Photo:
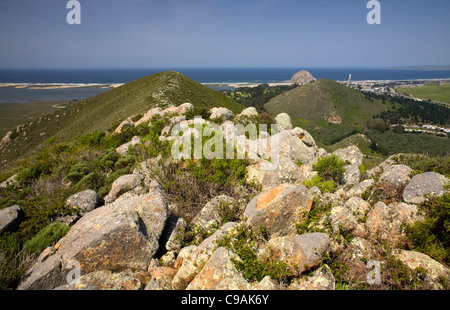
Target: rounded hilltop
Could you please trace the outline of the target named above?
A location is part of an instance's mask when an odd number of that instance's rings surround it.
[[[294,74],[292,78],[291,77],[291,82],[294,83],[301,85],[307,84],[317,80],[315,79],[311,73],[305,70],[303,70]]]

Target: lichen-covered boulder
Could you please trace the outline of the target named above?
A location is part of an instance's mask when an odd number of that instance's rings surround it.
[[[202,209],[195,217],[192,222],[194,226],[198,226],[202,229],[206,231],[211,229],[222,221],[221,217],[227,209],[231,209],[234,202],[234,198],[225,195],[221,195],[214,198],[205,205]]]
[[[313,196],[304,185],[297,185],[285,183],[263,192],[251,200],[248,204],[243,215],[247,218],[248,225],[257,229],[264,227],[269,235],[274,237],[281,236],[285,236],[295,232],[295,225],[302,220],[305,214],[309,213],[313,202]]]
[[[200,272],[187,287],[187,290],[246,290],[250,289],[250,285],[243,277],[234,264],[232,259],[237,256],[223,247],[221,247],[214,251]]]
[[[75,208],[79,212],[82,214],[88,213],[96,208],[98,201],[98,196],[96,192],[92,190],[86,190],[81,192],[80,192],[69,197],[66,202],[66,206],[71,208]]]
[[[279,237],[270,239],[268,243],[269,247],[276,257],[292,268],[296,268],[300,273],[308,269],[319,265],[322,261],[323,256],[329,249],[330,243],[330,239],[326,233],[307,233],[302,235],[296,235],[292,237]]]
[[[111,189],[107,196],[105,198],[105,202],[107,203],[111,203],[113,202],[123,194],[130,190],[131,190],[141,184],[142,179],[142,175],[131,174],[127,174],[129,175],[124,175],[120,177],[114,181],[111,187]]]
[[[286,113],[279,113],[275,118],[277,126],[278,124],[278,129],[279,131],[288,130],[292,130],[293,128],[293,127],[290,116]]]
[[[22,211],[20,206],[16,205],[0,210],[0,234],[17,229],[20,223],[23,218],[23,211]]]
[[[212,108],[210,111],[211,114],[210,117],[211,120],[218,119],[222,120],[224,123],[224,121],[233,119],[234,115],[233,112],[228,109],[223,107],[218,107],[220,108]]]
[[[332,153],[334,154],[341,158],[344,162],[348,161],[351,165],[354,165],[358,167],[362,165],[362,163],[364,156],[357,146],[353,145],[343,149],[339,149]]]
[[[403,199],[406,203],[410,203],[419,204],[424,202],[426,195],[431,195],[440,196],[444,194],[444,185],[450,181],[444,176],[435,172],[427,172],[421,174],[415,175],[409,182],[405,188],[403,192]]]
[[[168,210],[167,205],[159,191],[151,193],[141,196],[119,201],[94,210],[80,219],[70,230],[53,248],[52,254],[29,270],[25,275],[18,288],[23,290],[34,289],[50,289],[66,284],[66,274],[70,271],[67,267],[73,260],[79,263],[81,275],[103,270],[115,271],[132,270],[147,270],[150,261],[159,249],[158,240],[161,235],[167,219]]]

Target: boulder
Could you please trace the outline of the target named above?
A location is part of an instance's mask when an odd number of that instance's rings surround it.
[[[177,107],[176,112],[180,115],[186,114],[188,112],[194,109],[194,105],[191,103],[184,103]]]
[[[158,115],[160,115],[162,112],[161,108],[152,108],[144,114],[144,115],[141,119],[136,122],[135,121],[135,126],[137,126],[150,120],[153,116]]]
[[[406,224],[412,224],[417,221],[423,219],[418,212],[418,207],[415,205],[409,205],[405,203],[390,203],[388,206],[382,202],[378,202],[368,214],[367,219],[365,224],[367,233],[372,236],[386,241],[390,244],[394,245],[404,237]]]
[[[409,167],[404,165],[392,165],[388,167],[387,167],[381,175],[379,179],[379,182],[389,183],[395,187],[399,187],[404,186],[408,183],[411,178],[409,176],[412,171],[413,170]]]
[[[200,272],[187,287],[187,290],[246,290],[250,289],[250,285],[242,276],[233,263],[233,259],[237,256],[223,247],[221,247],[214,251]]]
[[[129,149],[129,148],[141,143],[141,141],[139,137],[135,136],[136,137],[133,137],[131,141],[124,144],[116,148],[116,153],[123,156],[127,154]]]
[[[131,271],[127,271],[116,273],[109,271],[103,270],[101,271],[97,271],[84,275],[80,277],[80,283],[66,284],[55,288],[55,290],[139,290],[144,287],[139,279],[139,275],[136,273]]]
[[[293,128],[290,116],[286,113],[279,113],[275,118],[277,126],[278,124],[278,129],[279,131],[288,130],[292,130]]]
[[[186,221],[182,218],[178,218],[175,224],[175,226],[170,235],[168,241],[167,241],[165,246],[167,251],[172,251],[179,252],[181,249],[182,244],[181,243],[181,238],[185,231],[186,227]]]
[[[214,198],[205,205],[202,209],[195,217],[191,223],[195,226],[199,226],[202,230],[208,231],[215,227],[219,223],[221,223],[222,219],[225,209],[231,209],[235,199],[231,197],[225,195],[221,195]]]
[[[386,239],[385,231],[388,230],[387,224],[390,219],[389,210],[388,206],[384,202],[379,202],[374,205],[372,210],[368,213],[367,218],[365,224],[367,232],[371,235],[376,235],[379,233],[383,233],[383,239]]]
[[[300,162],[303,164],[313,164],[316,160],[316,150],[312,147],[308,147],[298,136],[287,130],[284,130],[276,134],[271,137],[271,151],[272,156],[277,155],[281,158],[284,157],[288,158],[295,163]]]
[[[280,158],[277,165],[275,169],[265,171],[264,178],[262,184],[263,190],[276,187],[284,183],[300,183],[304,180],[302,171],[300,167],[287,158]]]
[[[130,119],[132,118],[128,118],[121,123],[120,124],[114,131],[115,134],[120,134],[124,128],[129,127],[135,127],[135,123]]]
[[[348,165],[344,166],[345,171],[344,174],[344,181],[346,185],[355,185],[360,183],[361,175],[361,173],[358,166],[354,165]]]
[[[26,273],[18,288],[24,290],[34,289],[45,290],[60,286],[66,282],[67,266],[72,261],[77,261],[80,265],[81,275],[103,270],[117,272],[128,270],[146,270],[151,260],[158,251],[158,240],[162,233],[168,214],[167,206],[161,194],[155,191],[145,195],[114,203],[93,210],[80,219],[54,247],[55,253],[33,267]]]
[[[317,147],[314,138],[307,131],[301,128],[297,127],[293,129],[292,128],[291,133],[299,137],[307,146],[312,147]]]
[[[169,123],[172,125],[176,125],[181,123],[181,122],[186,120],[186,116],[182,115],[183,116],[175,116],[169,119]]]
[[[96,192],[92,190],[86,190],[79,193],[73,195],[68,198],[66,202],[66,206],[70,208],[74,208],[78,210],[81,215],[82,215],[91,211],[95,209],[97,205],[98,196]]]
[[[359,197],[356,196],[349,199],[345,202],[344,207],[348,209],[354,215],[360,220],[366,216],[370,209],[371,208],[370,203]]]
[[[406,203],[410,203],[419,204],[424,202],[426,195],[433,195],[440,196],[444,194],[444,185],[450,181],[444,176],[440,174],[433,172],[427,172],[421,174],[415,175],[409,182],[405,188],[403,192],[403,199]]]
[[[311,276],[306,276],[302,277],[299,281],[295,281],[291,284],[289,288],[295,290],[307,290],[311,291],[328,290],[335,290],[335,279],[330,269],[326,264],[315,271],[313,273]]]
[[[375,183],[374,179],[367,179],[355,185],[348,190],[345,195],[348,198],[354,197],[355,196],[360,197],[375,184]]]
[[[0,234],[1,234],[8,231],[13,231],[17,229],[24,216],[23,211],[22,211],[20,206],[16,205],[0,210]]]
[[[356,227],[357,223],[357,219],[349,209],[343,206],[336,206],[331,209],[331,213],[330,216],[332,227],[334,232],[337,233],[339,232],[341,227],[343,227],[346,231],[350,231],[354,229]]]
[[[261,281],[255,284],[252,284],[252,290],[264,291],[273,290],[281,290],[281,287],[279,283],[271,278],[270,276],[265,276]]]
[[[247,118],[258,117],[259,115],[256,109],[257,108],[251,107],[244,109],[241,113],[237,115],[237,118]]]
[[[273,237],[288,235],[296,231],[295,225],[298,221],[302,220],[304,215],[310,211],[313,201],[313,196],[304,185],[295,185],[285,183],[263,192],[251,200],[248,204],[243,215],[247,218],[247,224],[256,229],[264,227],[269,235]]]
[[[343,149],[339,149],[332,153],[334,154],[341,158],[344,162],[348,162],[352,165],[354,165],[359,168],[362,164],[363,158],[364,156],[357,146],[353,145]]]
[[[146,290],[155,290],[155,289],[159,290],[163,289],[164,290],[168,290],[172,289],[171,283],[177,272],[177,270],[173,268],[169,267],[161,266],[154,266],[151,264],[148,269],[148,275],[149,273],[150,280],[145,289]],[[156,283],[156,288],[154,287]]]
[[[210,111],[211,114],[210,117],[211,120],[217,119],[221,119],[223,123],[224,121],[233,119],[234,115],[232,111],[231,111],[226,108],[221,107],[217,108],[212,108]]]
[[[107,203],[111,203],[115,201],[121,195],[130,190],[131,190],[141,184],[142,179],[142,175],[131,174],[127,174],[129,175],[124,175],[115,180],[112,185],[111,189],[107,196],[105,198],[105,202]]]
[[[322,261],[323,254],[329,250],[330,240],[327,234],[323,233],[307,233],[302,235],[296,235],[292,237],[278,237],[270,239],[268,243],[269,247],[276,257],[287,264],[291,268],[296,268],[299,273],[319,265]]]
[[[291,77],[291,82],[300,85],[302,85],[310,83],[317,80],[312,76],[312,74],[311,73],[305,70],[303,70],[294,74],[292,78]]]
[[[185,289],[187,286],[201,270],[204,264],[209,258],[217,246],[216,241],[224,237],[227,233],[236,228],[237,223],[229,222],[224,225],[212,235],[207,238],[197,246],[188,246],[181,249],[175,262],[174,266],[178,271],[171,284],[176,289]]]
[[[434,290],[441,289],[447,290],[449,287],[443,287],[441,279],[445,278],[448,280],[450,277],[450,270],[449,268],[434,260],[427,255],[419,252],[394,249],[392,254],[405,264],[408,268],[412,271],[419,267],[425,269],[427,273],[424,283]]]

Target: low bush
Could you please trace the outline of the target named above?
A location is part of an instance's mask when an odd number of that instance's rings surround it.
[[[217,242],[217,247],[224,247],[230,250],[239,257],[232,260],[238,270],[241,272],[244,278],[250,281],[261,281],[265,276],[269,276],[273,279],[282,283],[288,282],[289,278],[293,277],[296,272],[285,263],[277,259],[275,256],[271,255],[265,258],[258,258],[257,248],[258,238],[256,233],[244,225],[240,225],[236,231],[228,234],[219,240]]]
[[[70,228],[68,225],[57,222],[49,225],[45,227],[41,230],[32,238],[26,242],[23,247],[23,252],[26,254],[38,254],[48,247],[53,245],[59,240],[68,232]]]
[[[318,172],[318,175],[325,181],[329,181],[331,180],[338,184],[343,184],[344,180],[345,167],[345,162],[336,155],[332,154],[332,155],[323,158],[319,158],[319,160],[313,165],[313,169]]]
[[[311,179],[304,182],[303,185],[304,185],[309,188],[316,186],[320,189],[322,193],[331,193],[335,191],[336,187],[336,185],[333,180],[325,181],[323,181],[321,177],[318,174]]]
[[[423,221],[419,221],[410,226],[407,234],[413,250],[424,253],[437,260],[449,264],[450,262],[450,193],[446,192],[442,197],[433,197],[423,204],[422,204],[421,208],[425,214],[425,217]]]

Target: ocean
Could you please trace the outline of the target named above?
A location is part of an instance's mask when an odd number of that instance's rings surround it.
[[[67,85],[80,85],[84,87],[60,89],[33,89],[21,87],[16,85],[8,87],[0,87],[0,104],[8,102],[25,103],[35,101],[63,101],[84,99],[94,96],[110,89],[112,84],[122,84],[152,74],[166,70],[173,70],[181,72],[197,82],[205,84],[214,89],[223,89],[225,84],[270,83],[279,83],[289,81],[293,74],[301,70],[308,70],[317,79],[326,78],[337,81],[346,81],[351,73],[353,81],[378,80],[409,80],[432,79],[450,79],[450,71],[412,70],[408,70],[381,68],[210,68],[206,69],[184,68],[179,69],[175,68],[166,69],[160,68],[153,69],[66,69],[50,70],[0,69],[0,84],[19,84],[40,86],[41,84],[58,86]]]

